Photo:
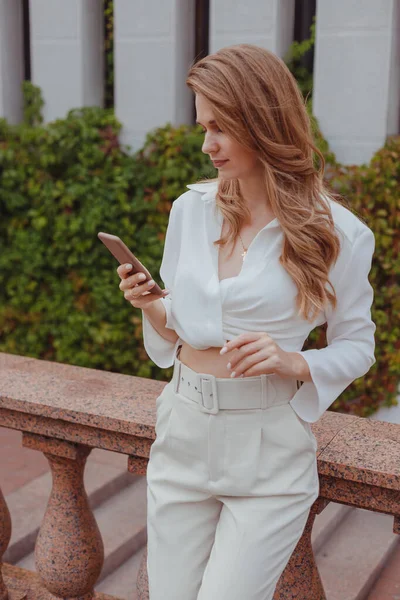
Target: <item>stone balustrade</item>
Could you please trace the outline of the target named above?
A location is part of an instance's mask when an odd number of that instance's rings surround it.
[[[53,477],[53,487],[35,546],[36,574],[4,563],[0,574],[0,600],[17,600],[31,598],[42,600],[65,598],[72,600],[111,600],[110,596],[93,592],[103,564],[103,546],[101,536],[87,499],[83,481],[85,462],[93,447],[126,454],[128,471],[144,476],[151,445],[155,437],[155,401],[166,383],[147,379],[38,360],[16,355],[0,354],[0,425],[23,431],[23,446],[42,451],[48,459]],[[318,443],[318,462],[320,482],[320,496],[313,506],[303,534],[278,584],[274,599],[323,600],[325,596],[312,551],[311,532],[315,517],[332,501],[394,516],[394,533],[400,533],[400,426],[327,411],[313,427]],[[10,514],[0,490],[0,562],[9,542],[11,529]],[[136,585],[139,599],[148,600],[146,559],[144,555]]]

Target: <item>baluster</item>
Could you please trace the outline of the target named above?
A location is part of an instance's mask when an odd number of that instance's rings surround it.
[[[8,546],[11,536],[11,519],[9,511],[3,495],[0,488],[0,600],[8,600],[9,596],[3,579],[1,570],[2,564],[2,558]]]
[[[308,519],[302,535],[289,561],[278,582],[273,599],[276,600],[286,600],[292,596],[299,600],[327,600],[323,587],[314,556],[311,541],[311,537],[312,529],[316,515],[320,513],[325,507],[327,503],[324,499],[319,498],[312,505]]]
[[[103,542],[96,522],[89,505],[83,481],[84,466],[91,449],[85,446],[32,434],[24,434],[23,442],[26,447],[43,451],[49,462],[53,479],[53,483],[51,493],[35,546],[35,559],[37,572],[46,590],[59,597],[68,599],[91,600],[94,596],[93,588],[100,574],[104,559]]]
[[[136,584],[136,591],[138,600],[149,600],[148,578],[147,569],[147,545],[146,545],[144,554],[142,558],[138,573]],[[137,456],[130,456],[128,460],[128,471],[137,475],[146,476],[148,462],[148,458],[145,458]]]
[[[137,578],[136,587],[137,594],[138,600],[149,600],[148,574],[147,571],[147,544],[142,558]]]
[[[400,517],[398,516],[394,516],[393,532],[396,534],[400,534]]]

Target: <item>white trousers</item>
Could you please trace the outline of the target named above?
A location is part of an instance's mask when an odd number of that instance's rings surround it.
[[[300,419],[287,401],[264,409],[221,410],[216,414],[203,413],[196,403],[175,391],[171,380],[157,399],[156,439],[151,448],[147,472],[147,519],[148,553],[147,564],[150,600],[271,600],[277,583],[303,532],[312,504],[318,498],[319,488],[316,454],[317,443],[309,424]],[[240,380],[232,393],[239,393]]]

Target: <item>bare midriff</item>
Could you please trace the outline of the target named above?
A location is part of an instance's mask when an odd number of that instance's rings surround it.
[[[231,358],[238,350],[233,350],[223,355],[220,355],[221,347],[213,347],[203,350],[197,350],[182,340],[182,346],[180,351],[179,360],[186,365],[195,371],[201,373],[210,374],[220,378],[229,378],[231,373],[228,369],[227,366]],[[242,247],[238,238],[232,246],[228,245],[219,248],[218,255],[218,275],[220,280],[227,278],[235,278],[239,276],[243,264]],[[241,236],[248,249],[253,239],[261,229],[267,225],[275,216],[269,209],[250,225],[245,226],[241,230]],[[221,233],[223,236],[226,232],[226,222],[224,221]]]
[[[231,371],[228,370],[227,365],[236,350],[234,350],[223,355],[220,355],[221,347],[213,347],[203,350],[198,350],[186,343],[182,341],[182,345],[179,356],[179,360],[193,370],[199,373],[211,374],[219,378],[229,378]]]

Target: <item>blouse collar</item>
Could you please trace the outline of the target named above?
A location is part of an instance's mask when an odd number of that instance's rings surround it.
[[[209,182],[194,184],[186,185],[189,189],[200,192],[203,201],[208,203],[215,202],[216,193],[218,188],[218,181],[214,180]],[[270,229],[276,227],[280,227],[280,224],[276,216],[275,218],[266,225],[263,229]]]
[[[218,181],[211,181],[209,182],[194,184],[187,185],[187,188],[200,192],[202,194],[202,198],[205,202],[215,200],[215,196],[218,188]]]

